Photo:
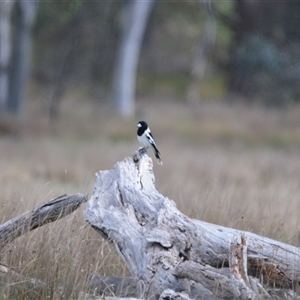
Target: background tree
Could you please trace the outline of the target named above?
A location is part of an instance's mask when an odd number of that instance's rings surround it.
[[[0,60],[2,72],[0,78],[0,91],[3,92],[0,99],[1,106],[5,110],[12,113],[20,113],[24,96],[25,83],[28,71],[31,48],[31,30],[34,20],[38,1],[32,1],[19,0],[10,2],[6,1],[0,4],[1,14],[0,12],[1,26],[0,37],[1,43]],[[11,18],[13,21],[13,31],[12,33],[10,24]],[[10,41],[12,41],[12,45],[10,45]]]
[[[121,2],[105,1],[98,1],[85,3],[82,1],[74,0],[66,2],[41,2],[37,16],[37,20],[34,29],[35,40],[33,70],[32,74],[34,79],[46,92],[46,101],[47,112],[52,119],[59,117],[61,103],[65,95],[66,89],[79,87],[89,91],[91,97],[95,97],[99,102],[106,98],[106,89],[111,75],[111,71],[114,60],[118,29],[116,20]]]
[[[6,104],[8,92],[9,72],[10,51],[11,47],[10,41],[11,25],[10,18],[11,20],[11,12],[13,7],[14,1],[7,0],[3,1],[0,1],[0,109],[4,109]]]
[[[197,43],[193,52],[193,57],[191,71],[191,77],[189,85],[187,89],[187,99],[190,104],[196,104],[200,102],[199,86],[201,82],[205,75],[206,68],[208,63],[208,58],[213,46],[215,42],[216,34],[216,22],[214,16],[212,12],[211,1],[199,1],[202,9],[206,12],[206,19],[204,29],[204,33],[199,39]]]
[[[126,1],[123,7],[122,24],[122,30],[118,52],[115,64],[112,87],[112,96],[118,112],[124,117],[131,117],[134,115],[135,107],[135,94],[137,66],[143,38],[149,15],[154,2],[153,0],[143,1],[135,0],[137,1]]]
[[[246,96],[248,100],[269,104],[286,104],[298,100],[300,94],[298,86],[300,70],[298,17],[300,13],[299,3],[291,1],[271,3],[260,1],[237,0],[229,2],[212,2],[212,13],[208,15],[204,6],[200,6],[198,2],[177,2],[171,4],[167,1],[159,1],[153,6],[154,1],[92,2],[84,2],[80,0],[74,0],[66,2],[40,2],[33,32],[34,47],[33,51],[32,78],[41,85],[46,95],[45,100],[50,117],[58,117],[60,104],[66,89],[80,86],[89,93],[89,97],[99,102],[112,100],[117,112],[125,116],[132,116],[134,112],[134,100],[136,90],[139,96],[155,94],[165,95],[180,99],[186,99],[199,103],[199,99],[223,97],[227,88],[231,91]],[[3,5],[11,2],[1,2],[1,26],[0,36],[2,49],[0,55],[1,75],[0,73],[1,106],[12,112],[20,111],[26,75],[29,55],[31,28],[34,17],[25,18],[24,11],[30,11],[29,3],[17,0],[13,9]],[[8,20],[12,21],[14,38],[7,38],[10,24]],[[22,41],[23,47],[16,46]],[[36,8],[32,7],[33,17]],[[13,41],[13,46],[6,41]],[[12,19],[9,12],[13,12]]]
[[[34,1],[18,0],[16,2],[14,20],[15,18],[15,29],[13,35],[12,53],[10,65],[9,88],[6,106],[7,111],[14,113],[21,113],[22,103],[24,97],[24,92],[26,79],[28,71],[30,54],[31,54],[31,30],[35,17],[36,9],[39,1]]]
[[[64,90],[69,87],[80,86],[89,91],[89,96],[99,102],[112,100],[116,111],[120,113],[133,115],[135,93],[148,96],[166,88],[177,96],[185,97],[190,78],[191,68],[191,51],[199,37],[208,36],[202,32],[206,14],[197,2],[181,3],[158,2],[154,5],[147,1],[138,1],[135,5],[147,5],[149,22],[141,32],[142,26],[136,26],[138,18],[132,17],[133,13],[141,14],[142,9],[134,10],[134,2],[92,2],[80,4],[76,0],[69,2],[42,2],[39,8],[36,25],[34,30],[35,40],[33,74],[35,80],[40,84],[49,96],[47,105],[50,109],[50,116],[58,115],[60,100],[64,94]],[[132,40],[136,45],[128,51],[128,45],[132,45]],[[125,22],[127,14],[131,15],[129,22]],[[125,49],[129,59],[124,59]],[[139,67],[139,77],[135,75]],[[142,22],[146,22],[146,18],[142,17]],[[206,57],[201,60],[206,63]],[[75,10],[76,4],[80,8]],[[123,99],[127,99],[128,106]],[[153,7],[153,13],[149,13]],[[123,96],[119,96],[122,90]],[[139,62],[140,53],[142,57]],[[121,111],[127,109],[125,113]]]
[[[300,32],[298,24],[300,13],[300,3],[290,0],[282,2],[271,3],[263,1],[256,1],[236,0],[234,3],[234,10],[232,16],[235,22],[233,22],[231,28],[234,33],[230,49],[229,69],[228,70],[230,76],[229,87],[231,91],[238,92],[248,97],[248,99],[256,99],[267,104],[284,105],[298,100],[300,95],[298,85],[300,77],[300,46],[299,42]]]

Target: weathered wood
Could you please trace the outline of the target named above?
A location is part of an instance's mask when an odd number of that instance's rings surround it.
[[[167,289],[160,295],[159,300],[190,300],[190,299],[187,294],[183,293],[175,292],[173,290],[169,289]]]
[[[63,195],[52,199],[38,206],[31,211],[29,211],[19,216],[9,220],[0,226],[0,249],[2,249],[5,245],[24,234],[39,227],[62,218],[76,210],[82,203],[87,201],[88,197],[87,194],[78,194],[80,193],[72,195]]]
[[[272,299],[270,289],[278,288],[285,289],[284,295],[292,295],[297,298],[293,290],[300,282],[300,249],[296,247],[248,232],[241,231],[188,218],[177,209],[175,202],[161,195],[155,188],[152,161],[147,155],[140,156],[139,152],[135,152],[133,158],[129,157],[116,164],[112,170],[96,173],[96,181],[93,194],[88,202],[84,214],[85,220],[105,238],[112,242],[125,262],[136,282],[143,286],[143,291],[137,296],[147,299],[158,299],[168,289],[178,292],[185,292],[190,298],[221,299],[246,299],[258,297],[265,299]]]

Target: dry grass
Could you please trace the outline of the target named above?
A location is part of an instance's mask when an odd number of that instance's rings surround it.
[[[94,173],[99,170],[112,168],[116,161],[130,155],[138,146],[135,135],[136,121],[146,119],[150,124],[164,161],[163,167],[154,164],[157,189],[163,194],[175,200],[180,210],[190,217],[254,232],[299,246],[300,174],[300,108],[296,107],[280,112],[253,107],[237,106],[227,106],[221,103],[203,104],[193,109],[179,103],[142,100],[138,103],[139,117],[131,121],[123,121],[112,113],[105,106],[85,101],[78,96],[71,95],[63,103],[61,119],[54,123],[48,122],[39,99],[33,100],[28,105],[26,114],[20,124],[12,124],[12,132],[8,121],[0,123],[0,177],[1,187],[0,218],[2,222],[30,209],[36,204],[63,193],[91,193],[94,182]],[[126,268],[116,255],[115,251],[82,221],[82,209],[71,216],[27,234],[10,244],[1,254],[1,261],[27,277],[39,278],[47,284],[35,289],[28,289],[12,279],[0,293],[0,299],[61,299],[58,288],[63,288],[64,299],[76,298],[79,291],[85,290],[85,281],[88,273],[93,272],[109,275],[120,275],[127,274]]]

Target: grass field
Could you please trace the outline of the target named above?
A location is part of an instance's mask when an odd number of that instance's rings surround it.
[[[165,164],[161,167],[154,162],[157,189],[164,195],[174,200],[180,210],[190,217],[210,222],[253,232],[299,246],[300,176],[300,107],[292,107],[281,112],[243,105],[230,106],[220,102],[202,104],[192,108],[178,102],[144,99],[139,101],[137,107],[138,115],[135,120],[123,121],[112,113],[107,107],[83,100],[78,96],[69,97],[63,101],[61,119],[50,123],[39,98],[29,102],[22,120],[16,123],[6,118],[0,118],[0,178],[1,188],[0,217],[1,223],[28,210],[37,204],[64,193],[92,193],[95,171],[109,169],[117,162],[132,154],[138,147],[136,136],[136,122],[142,119],[148,120]],[[10,244],[1,252],[1,262],[26,277],[38,278],[46,284],[30,289],[12,276],[0,293],[0,299],[75,299],[79,291],[84,291],[87,273],[94,272],[104,275],[122,275],[129,274],[113,248],[101,239],[82,219],[83,207],[73,214],[57,222],[45,226],[21,237]]]

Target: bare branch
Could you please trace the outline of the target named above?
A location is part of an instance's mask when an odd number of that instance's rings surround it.
[[[15,239],[28,232],[46,224],[57,220],[62,218],[76,210],[82,203],[87,201],[87,194],[78,194],[71,195],[63,195],[52,199],[43,204],[40,205],[32,210],[25,213],[6,222],[0,226],[0,249]]]

